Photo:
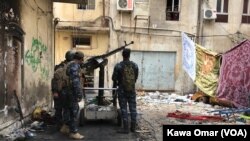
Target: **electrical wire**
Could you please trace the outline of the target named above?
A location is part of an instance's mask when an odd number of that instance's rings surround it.
[[[43,14],[46,16],[48,15],[48,12],[46,12],[37,4],[36,0],[34,0],[35,3],[37,7],[42,13]]]
[[[25,4],[29,7],[34,11],[36,11],[35,8],[33,8],[29,2],[29,0],[28,1],[27,3],[27,0],[24,0]]]

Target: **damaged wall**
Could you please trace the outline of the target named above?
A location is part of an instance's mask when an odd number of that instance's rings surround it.
[[[179,93],[190,93],[194,91],[194,87],[193,82],[183,70],[182,67],[182,59],[181,31],[189,33],[196,33],[197,16],[192,13],[197,13],[197,1],[193,0],[187,1],[181,1],[180,10],[181,8],[180,17],[181,17],[179,21],[167,21],[165,12],[166,8],[166,1],[154,1],[150,0],[140,1],[135,0],[135,6],[133,11],[121,11],[117,10],[115,1],[110,3],[110,15],[113,19],[115,28],[112,32],[119,32],[113,35],[117,37],[110,37],[118,39],[118,44],[122,45],[124,41],[128,42],[133,40],[135,44],[129,47],[133,50],[131,51],[142,52],[148,52],[158,54],[158,52],[165,52],[167,56],[167,54],[172,53],[176,54],[171,63],[175,64],[173,70],[170,70],[174,72],[170,75],[174,77],[174,80],[171,85],[174,85],[173,90],[167,83],[165,88],[157,89],[157,85],[155,90],[171,91],[175,91]],[[121,54],[117,54],[117,56],[111,59],[115,59],[114,62],[118,62],[122,59]],[[165,77],[160,78],[162,79],[169,76],[167,71],[161,73]],[[138,15],[143,15],[141,20],[134,17]],[[115,44],[112,41],[110,46],[116,48]],[[168,63],[162,68],[169,68]],[[113,69],[108,72],[112,75]],[[192,8],[188,7],[189,4],[192,4]],[[141,68],[141,72],[143,72],[145,68]],[[143,89],[148,90],[144,86]],[[145,11],[145,6],[148,11]],[[187,16],[188,14],[193,16]],[[144,81],[148,81],[146,78]],[[163,80],[159,80],[160,83]],[[153,74],[147,74],[150,75],[155,75]]]
[[[182,50],[181,31],[185,32],[197,37],[193,39],[201,45],[214,51],[222,53],[231,48],[236,42],[242,39],[238,36],[245,34],[245,37],[249,37],[249,24],[242,24],[240,19],[242,15],[243,1],[245,0],[240,0],[239,2],[233,1],[229,1],[229,18],[227,23],[215,22],[215,20],[204,20],[203,18],[204,12],[203,11],[205,7],[216,8],[216,1],[211,1],[203,0],[199,1],[195,0],[183,1],[179,1],[178,20],[169,20],[166,13],[167,3],[171,0],[152,1],[154,0],[134,0],[134,9],[131,11],[119,11],[117,8],[117,1],[105,1],[104,5],[101,0],[96,0],[96,10],[76,10],[76,4],[63,4],[57,5],[56,17],[58,16],[60,20],[58,26],[63,26],[68,27],[73,26],[72,34],[77,30],[74,26],[83,27],[82,30],[88,32],[98,25],[96,21],[103,15],[108,16],[110,29],[109,38],[108,50],[112,50],[124,45],[124,41],[130,42],[132,40],[136,41],[134,45],[130,46],[133,51],[142,52],[149,52],[156,53],[161,52],[176,53],[174,60],[175,65],[173,69],[174,82],[174,91],[181,93],[191,93],[195,91],[195,86],[193,82],[182,68]],[[107,79],[108,86],[112,86],[111,76],[112,74],[114,65],[122,59],[120,54],[117,53],[109,58],[109,63],[107,67]],[[66,9],[66,6],[68,10],[62,13],[58,12],[61,9]],[[137,15],[142,15],[142,19],[135,19]],[[60,14],[65,15],[65,17],[59,17]],[[79,22],[71,23],[71,20]],[[234,34],[238,32],[243,34]],[[167,87],[166,90],[170,90]]]
[[[176,62],[174,76],[175,74],[175,91],[186,94],[187,93],[191,93],[195,91],[195,86],[193,82],[187,74],[182,68],[182,64],[181,57],[182,59],[181,31],[185,32],[198,37],[199,35],[200,42],[196,42],[205,47],[219,53],[223,53],[245,38],[242,37],[249,38],[250,34],[249,28],[249,24],[241,23],[243,4],[244,0],[236,1],[229,1],[228,14],[228,23],[216,22],[214,19],[210,20],[203,20],[203,9],[207,7],[214,9],[216,9],[216,1],[209,1],[205,0],[199,1],[196,0],[180,1],[179,14],[179,20],[166,20],[166,9],[168,0],[155,1],[153,0],[134,0],[135,4],[133,11],[118,11],[116,5],[116,1],[110,2],[110,17],[113,19],[115,30],[111,31],[118,34],[112,34],[112,36],[118,40],[118,44],[122,44],[124,40],[135,40],[135,44],[130,48],[135,51],[150,51],[154,52],[163,51],[167,52],[176,51]],[[137,13],[144,14],[143,20],[136,20],[135,17]],[[117,62],[122,59],[120,55],[116,55],[113,61]],[[112,42],[111,43],[111,47],[116,48]],[[146,8],[149,12],[144,12]],[[108,73],[112,74],[112,70]],[[200,6],[201,11],[198,10]],[[199,20],[199,13],[201,18]],[[201,5],[198,5],[200,1]],[[144,9],[137,9],[142,8]]]
[[[1,56],[0,61],[0,74],[3,79],[0,84],[0,94],[1,98],[0,103],[0,111],[6,106],[9,106],[5,110],[0,112],[0,129],[13,125],[13,122],[17,127],[19,122],[16,122],[20,115],[14,111],[17,106],[16,100],[14,96],[14,92],[15,90],[21,103],[22,111],[25,117],[26,116],[31,113],[35,106],[51,106],[50,82],[53,69],[53,50],[52,46],[53,42],[52,18],[52,6],[50,0],[43,1],[39,0],[27,0],[23,1],[9,0],[1,0],[0,8],[1,12],[1,19],[0,46],[1,44],[0,52]]]
[[[61,3],[55,2],[53,3],[54,11],[54,17],[59,17],[60,19],[60,21],[67,21],[71,22],[76,21],[82,22],[83,21],[93,21],[99,17],[103,15],[103,1],[105,0],[95,0],[95,5],[94,9],[78,9],[77,6],[78,6],[77,4],[69,3]],[[73,24],[72,22],[71,25]]]
[[[223,53],[229,50],[242,41],[247,38],[249,39],[250,35],[250,25],[245,23],[242,23],[241,18],[242,20],[243,4],[244,0],[241,0],[237,1],[228,1],[228,14],[224,14],[229,16],[228,17],[228,22],[215,22],[215,20],[205,20],[203,24],[203,33],[202,44],[206,47],[211,49],[219,53]],[[216,1],[210,1],[206,3],[205,2],[204,7],[207,5],[211,7],[212,8],[216,9]]]
[[[86,58],[93,56],[101,55],[105,53],[106,53],[108,46],[108,34],[106,33],[97,33],[99,32],[89,34],[79,33],[77,32],[79,31],[58,31],[56,34],[56,38],[55,42],[56,48],[55,64],[58,64],[65,59],[65,54],[68,50],[72,49],[77,50],[84,52]],[[90,48],[83,48],[77,47],[73,48],[73,44],[72,37],[73,37],[72,33],[73,33],[75,37],[79,37],[90,36],[91,38],[91,44]]]
[[[24,93],[22,93],[26,96],[23,97],[24,103],[24,107],[29,107],[29,109],[26,109],[25,112],[29,112],[34,109],[34,106],[39,105],[50,105],[50,100],[51,96],[50,87],[51,78],[53,73],[53,65],[54,67],[53,60],[53,26],[52,4],[51,0],[41,1],[43,0],[35,1],[30,0],[26,1],[22,1],[21,6],[21,13],[22,21],[21,26],[22,24],[23,29],[26,33],[25,37],[24,54]]]

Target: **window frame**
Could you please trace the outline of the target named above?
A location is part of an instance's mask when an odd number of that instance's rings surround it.
[[[228,14],[229,0],[222,0],[217,0],[216,3],[217,18],[216,18],[215,22],[220,22],[227,23],[228,21]],[[219,2],[220,1],[220,6],[219,4],[218,6]]]
[[[250,0],[245,0],[243,1],[243,5],[242,16],[241,23],[248,23],[249,25],[250,21]]]
[[[92,36],[85,35],[82,35],[78,36],[72,36],[72,44],[73,48],[82,49],[92,49]],[[76,40],[81,40],[82,39],[85,40],[83,39],[87,39],[90,41],[79,41],[79,42],[78,44]],[[80,43],[82,42],[90,42],[86,44],[84,43]]]
[[[96,2],[95,0],[82,0],[84,1],[80,4],[76,4],[78,10],[95,10]],[[94,3],[91,3],[92,2]]]
[[[166,21],[179,21],[180,19],[180,14],[181,0],[166,0]],[[176,7],[175,2],[177,1],[178,6],[176,10]],[[171,3],[171,6],[168,6],[168,3]],[[168,8],[171,7],[170,9]]]

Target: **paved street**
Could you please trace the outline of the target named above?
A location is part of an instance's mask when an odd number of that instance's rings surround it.
[[[90,141],[136,141],[136,137],[137,138],[135,133],[123,134],[119,134],[115,131],[120,128],[113,122],[111,121],[88,121],[84,126],[79,128],[81,135],[82,133],[85,137],[84,141],[85,140]],[[64,135],[57,131],[56,131],[54,127],[48,127],[46,131],[38,133],[36,133],[36,137],[33,138],[32,141],[57,141],[69,141],[72,140],[67,137],[69,136]]]

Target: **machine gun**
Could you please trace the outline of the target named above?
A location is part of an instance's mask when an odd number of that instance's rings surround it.
[[[126,41],[124,41],[125,45],[120,47],[105,54],[99,56],[95,56],[90,58],[84,62],[81,66],[82,69],[85,69],[86,73],[92,72],[93,71],[98,68],[100,68],[99,75],[99,88],[102,88],[104,87],[104,68],[107,64],[108,62],[107,57],[108,57],[122,50],[129,45],[135,43],[132,41],[127,44]],[[101,89],[98,92],[98,105],[102,105],[104,96],[103,98],[104,91]]]
[[[106,58],[122,50],[127,46],[134,43],[132,40],[131,42],[127,44],[126,41],[124,41],[125,45],[105,54],[99,56],[95,56],[90,58],[85,62],[81,65],[81,67],[87,69],[85,70],[89,71],[93,70],[102,66],[105,66],[107,64],[107,60]]]

